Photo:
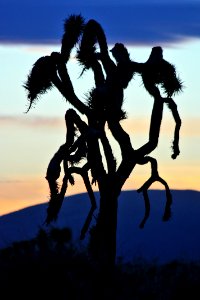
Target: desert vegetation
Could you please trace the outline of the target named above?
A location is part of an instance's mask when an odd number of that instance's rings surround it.
[[[175,122],[174,136],[172,144],[172,159],[176,159],[180,152],[179,147],[179,133],[181,125],[181,121],[176,104],[172,98],[183,89],[182,82],[176,72],[176,67],[163,58],[163,49],[159,46],[153,47],[147,60],[143,64],[133,61],[125,45],[121,43],[115,43],[114,47],[109,51],[106,35],[101,25],[95,20],[91,19],[86,22],[82,15],[71,15],[65,20],[60,52],[54,52],[38,59],[33,66],[24,85],[26,91],[29,104],[27,112],[34,106],[39,97],[53,88],[57,89],[60,93],[73,107],[65,111],[66,135],[65,141],[54,154],[48,165],[46,175],[50,191],[49,206],[47,212],[46,224],[49,224],[57,219],[69,184],[75,185],[74,174],[79,174],[83,180],[91,202],[91,207],[80,234],[82,240],[88,231],[97,207],[92,185],[96,184],[100,194],[100,206],[96,219],[96,224],[90,232],[90,255],[109,269],[115,265],[116,255],[116,240],[118,201],[119,196],[123,187],[136,165],[151,165],[151,174],[149,178],[138,190],[144,195],[145,216],[141,224],[142,229],[149,216],[150,210],[150,201],[148,195],[148,191],[151,185],[156,181],[160,182],[166,190],[166,203],[163,215],[163,221],[170,220],[171,213],[172,196],[167,182],[159,175],[157,159],[149,155],[158,145],[163,113],[164,104],[168,105]],[[133,148],[129,134],[125,131],[121,122],[128,116],[123,107],[124,101],[124,92],[136,73],[141,77],[144,87],[153,101],[153,105],[149,130],[149,136],[148,141],[137,149]],[[67,68],[67,64],[71,56],[72,50],[75,50],[75,60],[81,67],[81,76],[87,71],[93,73],[93,82],[87,83],[93,85],[88,93],[85,103],[78,98],[75,91]],[[120,147],[121,153],[121,161],[117,163],[115,154],[108,137],[108,129]],[[61,170],[65,171],[61,185],[59,183]],[[86,117],[86,122],[82,117]]]
[[[198,299],[200,295],[199,287],[200,283],[200,262],[173,261],[166,264],[160,265],[155,262],[148,263],[141,259],[128,264],[118,261],[112,273],[102,274],[102,269],[93,262],[84,250],[80,251],[75,248],[71,241],[71,231],[67,228],[53,228],[47,232],[42,229],[40,229],[35,239],[13,243],[11,246],[0,251],[0,269],[1,295],[2,299],[83,299],[94,300],[92,299],[141,300],[145,299],[152,300]]]

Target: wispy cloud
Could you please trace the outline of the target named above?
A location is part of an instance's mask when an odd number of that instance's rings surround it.
[[[0,115],[0,125],[1,129],[4,127],[14,127],[12,128],[21,127],[25,128],[27,127],[31,128],[52,129],[64,128],[65,124],[63,117],[56,117],[34,116],[28,116],[4,115]],[[135,135],[140,134],[144,134],[146,135],[149,129],[150,123],[150,119],[144,117],[131,118],[127,119],[121,123],[123,128],[130,134],[134,134]],[[185,136],[191,137],[200,136],[200,118],[196,117],[191,118],[185,118],[181,128],[181,134]],[[172,131],[175,124],[174,120],[171,117],[166,120],[163,120],[162,131],[163,134],[168,134]],[[110,132],[108,129],[108,135]]]
[[[162,3],[154,1],[139,1],[134,4],[130,1],[96,1],[95,4],[91,1],[66,1],[65,5],[62,1],[50,2],[44,1],[27,2],[21,0],[16,3],[13,1],[8,1],[1,4],[0,17],[0,26],[1,30],[0,39],[0,43],[28,43],[45,44],[60,43],[63,32],[63,21],[71,14],[82,14],[87,19],[93,18],[100,22],[105,30],[109,42],[114,43],[118,41],[125,42],[131,44],[148,44],[152,45],[159,44],[171,44],[183,41],[189,39],[200,38],[200,20],[199,16],[200,10],[200,3],[183,1],[170,1]]]
[[[0,179],[0,185],[9,184],[19,184],[23,183],[23,180],[13,179]],[[1,196],[1,192],[0,194]]]
[[[35,127],[46,128],[56,128],[64,126],[64,123],[63,118],[55,117],[46,117],[34,116],[36,117],[18,116],[0,115],[0,124],[1,128],[4,126],[10,126],[14,127],[15,126],[30,127],[37,128]]]
[[[126,132],[127,132],[134,135],[142,134],[147,135],[149,130],[150,124],[150,119],[143,117],[138,117],[134,119],[130,118],[126,120],[121,123]],[[199,137],[200,135],[200,118],[196,117],[188,118],[189,117],[185,118],[184,117],[184,121],[181,127],[180,132],[181,138],[182,136],[189,137]],[[175,127],[175,122],[172,117],[168,117],[167,119],[163,119],[162,125],[161,128],[162,135],[172,135]]]

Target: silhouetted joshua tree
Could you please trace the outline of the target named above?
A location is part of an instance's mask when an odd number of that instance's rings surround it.
[[[56,220],[67,190],[68,183],[75,184],[73,174],[81,174],[91,201],[91,207],[81,232],[81,238],[83,239],[89,228],[94,212],[97,207],[92,187],[94,183],[98,185],[100,197],[100,205],[95,225],[90,230],[90,241],[89,248],[94,258],[107,266],[111,266],[115,263],[116,249],[117,208],[118,198],[124,184],[137,164],[142,165],[150,163],[151,167],[151,176],[137,191],[143,193],[145,206],[145,215],[139,227],[143,228],[150,212],[150,203],[147,191],[154,181],[158,181],[165,186],[166,194],[166,203],[163,218],[164,222],[170,218],[172,198],[168,185],[164,179],[159,176],[156,159],[148,155],[157,147],[158,143],[164,103],[168,104],[176,123],[175,127],[172,158],[175,159],[179,153],[179,133],[181,122],[176,105],[171,97],[182,90],[182,84],[176,73],[175,67],[163,59],[162,47],[153,47],[148,60],[144,63],[138,63],[131,60],[126,47],[118,42],[110,51],[115,59],[113,61],[110,56],[105,34],[99,23],[94,20],[85,21],[81,15],[71,15],[65,21],[61,52],[54,52],[37,60],[32,69],[24,86],[28,92],[29,110],[41,94],[46,93],[51,87],[56,87],[60,92],[74,107],[77,111],[70,109],[66,111],[65,117],[67,133],[65,143],[60,147],[51,160],[47,169],[46,177],[50,190],[50,199],[47,213],[46,224]],[[151,118],[149,134],[149,141],[138,149],[133,148],[128,133],[122,128],[120,121],[127,117],[122,108],[124,97],[124,91],[136,73],[140,74],[145,88],[153,98],[153,108]],[[67,65],[71,52],[75,46],[77,59],[83,70],[81,75],[87,70],[91,70],[94,75],[94,88],[89,92],[87,103],[83,103],[76,95],[67,70]],[[118,167],[105,129],[106,124],[121,148],[121,161]],[[64,177],[60,189],[57,181],[60,177],[61,163],[63,163]],[[102,159],[102,150],[105,154],[106,167]],[[82,120],[80,115],[87,116],[87,122]],[[165,93],[167,97],[162,97],[159,88]]]

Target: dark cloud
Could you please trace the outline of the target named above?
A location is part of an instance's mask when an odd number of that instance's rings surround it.
[[[61,1],[52,3],[52,0],[48,6],[42,1],[38,2],[32,1],[30,4],[24,1],[23,5],[19,3],[7,2],[1,4],[0,15],[0,43],[35,43],[39,44],[52,43],[60,43],[63,32],[63,21],[71,14],[77,14],[81,13],[87,20],[93,18],[100,22],[104,29],[108,38],[108,42],[113,43],[119,41],[134,44],[151,44],[176,43],[187,39],[200,38],[200,3],[196,2],[184,3],[169,3],[162,4],[154,3],[150,4],[142,2],[139,4],[115,4],[109,5],[104,3],[95,5],[77,4],[76,0],[73,4],[62,4]]]

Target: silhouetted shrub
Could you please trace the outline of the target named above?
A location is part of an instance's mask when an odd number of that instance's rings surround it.
[[[2,299],[51,299],[79,299],[96,300],[109,299],[118,300],[122,299],[131,300],[151,300],[200,299],[200,293],[199,286],[200,284],[200,262],[196,263],[180,261],[175,261],[162,265],[158,265],[155,263],[147,263],[141,260],[136,261],[131,264],[118,263],[112,273],[106,273],[102,274],[102,270],[90,260],[86,252],[77,250],[71,243],[71,234],[69,229],[60,229],[54,228],[48,233],[43,230],[39,230],[37,237],[29,241],[16,242],[10,247],[0,250],[0,272],[1,294]],[[61,249],[58,245],[62,245]]]

